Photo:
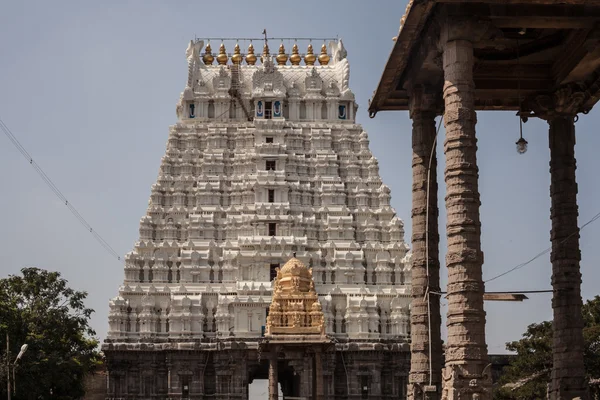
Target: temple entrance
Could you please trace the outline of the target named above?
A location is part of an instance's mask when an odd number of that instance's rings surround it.
[[[275,268],[274,291],[268,314],[264,341],[258,345],[264,354],[268,353],[269,363],[269,400],[280,400],[279,387],[283,394],[282,399],[302,399],[323,400],[323,384],[322,353],[331,343],[330,339],[325,335],[324,316],[314,285],[312,270],[307,268],[301,261],[294,257],[287,262],[281,269]]]
[[[301,386],[302,384],[300,374],[297,373],[292,366],[290,366],[286,361],[278,360],[278,380],[280,391],[280,396],[283,395],[283,399],[297,398],[301,398]]]
[[[269,382],[268,379],[254,379],[248,386],[248,399],[268,399]],[[279,386],[279,392],[278,394],[280,399],[284,399],[283,393],[281,389],[281,383]]]

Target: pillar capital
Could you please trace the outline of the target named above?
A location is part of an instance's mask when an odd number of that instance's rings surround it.
[[[522,117],[537,117],[548,121],[557,118],[574,117],[579,113],[584,111],[583,106],[586,96],[585,91],[581,89],[578,85],[566,85],[550,93],[545,93],[536,95],[525,100],[523,104],[523,108]]]
[[[442,105],[441,90],[435,90],[432,86],[416,85],[409,88],[409,114],[411,119],[414,119],[425,113],[434,117],[440,114],[443,107]]]
[[[441,18],[439,22],[440,28],[440,47],[443,49],[444,44],[456,40],[463,40],[471,42],[475,42],[483,38],[489,32],[495,29],[491,21],[486,19],[472,15],[465,14],[461,12],[456,13],[449,9]]]

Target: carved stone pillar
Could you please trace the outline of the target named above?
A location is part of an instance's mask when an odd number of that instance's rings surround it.
[[[465,16],[449,16],[446,23],[442,28],[443,64],[445,82],[443,93],[445,107],[444,120],[446,131],[444,150],[446,157],[445,173],[447,222],[446,232],[448,245],[446,259],[448,271],[448,284],[447,288],[448,308],[447,318],[448,340],[445,355],[445,366],[442,398],[452,400],[477,396],[481,400],[491,399],[491,378],[485,336],[485,314],[483,306],[484,285],[482,279],[483,254],[481,250],[480,197],[478,187],[477,147],[473,73],[474,59],[472,42],[481,32],[482,28],[477,22]]]
[[[412,142],[413,151],[412,162],[413,177],[412,192],[412,297],[410,322],[411,326],[411,366],[409,380],[408,399],[422,398],[419,394],[423,391],[425,385],[437,385],[437,399],[441,392],[441,373],[442,367],[441,356],[442,352],[441,331],[440,299],[438,295],[431,295],[428,302],[426,297],[427,287],[434,292],[440,292],[439,273],[439,245],[437,191],[437,159],[434,144],[436,133],[435,119],[436,115],[436,95],[432,92],[420,87],[411,90],[410,105],[410,115],[413,121]],[[429,346],[430,330],[431,328],[431,350]]]
[[[278,400],[278,365],[277,350],[274,346],[270,349],[269,362],[269,375],[268,373],[269,381],[269,400]]]
[[[323,381],[324,377],[323,374],[323,370],[322,355],[320,351],[316,351],[314,354],[315,360],[316,380],[315,384],[316,390],[316,400],[324,400],[324,388]]]
[[[574,153],[575,141],[575,132],[574,119],[579,111],[585,95],[573,87],[568,86],[560,89],[551,95],[539,95],[529,104],[537,117],[547,120],[549,124],[551,215],[552,227],[551,234],[552,250],[551,254],[553,297],[553,366],[551,377],[550,399],[554,400],[575,398],[588,399],[589,395],[583,359],[584,351],[582,307],[579,239],[576,171],[576,161]]]

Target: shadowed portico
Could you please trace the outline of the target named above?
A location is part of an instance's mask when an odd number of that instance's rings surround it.
[[[549,127],[551,189],[553,308],[554,312],[553,367],[550,394],[552,399],[588,398],[583,359],[581,280],[574,151],[577,114],[590,112],[600,97],[600,1],[596,0],[415,0],[410,1],[391,54],[368,110],[373,118],[378,111],[408,110],[413,121],[413,297],[411,321],[411,371],[409,381],[409,398],[491,398],[491,381],[485,336],[485,316],[483,298],[480,204],[477,161],[476,110],[514,110],[524,120],[535,117],[547,120]],[[427,195],[427,189],[436,194],[435,116],[443,114],[446,131],[444,142],[448,249],[446,259],[448,270],[448,339],[445,356],[445,367],[442,374],[439,298],[426,295],[439,288],[437,197]],[[519,140],[519,150],[524,151],[527,142]]]

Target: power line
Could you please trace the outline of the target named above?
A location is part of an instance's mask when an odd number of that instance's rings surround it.
[[[508,274],[524,267],[531,263],[540,257],[550,252],[553,247],[549,247],[535,256],[529,260],[520,264],[519,264],[512,268],[496,276],[485,281],[487,283],[504,276]],[[577,234],[587,226],[599,219],[600,219],[600,213],[598,213],[587,222],[584,224],[577,230],[573,232],[559,243],[560,244],[564,243],[573,236]]]
[[[64,195],[45,172],[21,144],[12,132],[0,117],[0,128],[19,152],[20,152],[59,200],[63,203],[81,224],[85,227],[107,252],[120,261],[122,259],[119,255],[107,241],[92,227],[72,204]]]

